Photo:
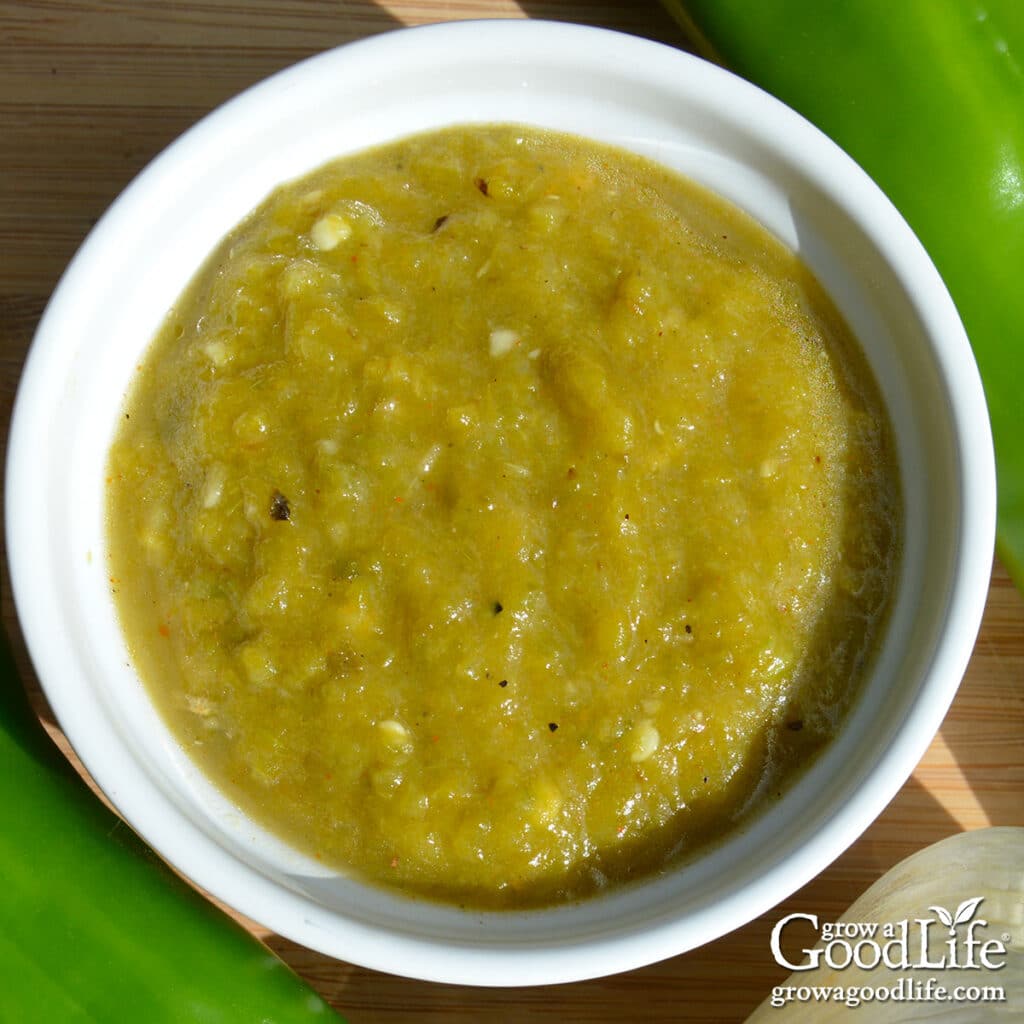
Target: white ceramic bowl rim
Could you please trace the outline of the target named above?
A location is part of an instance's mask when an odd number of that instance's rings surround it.
[[[133,827],[177,868],[216,896],[286,937],[363,966],[439,981],[494,985],[564,982],[630,969],[695,947],[752,920],[814,877],[859,835],[903,785],[937,730],[966,668],[985,602],[994,536],[994,465],[984,396],[968,343],[950,298],[927,255],[895,209],[857,166],[809,123],[749,83],[678,50],[605,30],[533,21],[447,23],[380,35],[315,57],[258,85],[204,119],[154,161],[107,212],[66,271],[41,322],[20,384],[6,469],[8,546],[15,596],[27,643],[49,701],[83,763]],[[433,909],[411,911],[389,894],[365,893],[347,910],[318,899],[315,878],[289,887],[255,857],[225,846],[191,813],[187,788],[174,789],[146,766],[140,740],[128,738],[101,681],[110,674],[81,595],[96,594],[105,570],[83,556],[104,547],[92,534],[82,549],[68,528],[70,502],[96,486],[79,478],[95,468],[74,447],[89,418],[77,409],[100,393],[92,360],[113,358],[83,326],[107,302],[134,315],[153,295],[125,287],[113,270],[146,230],[158,230],[174,193],[209,195],[208,238],[167,236],[168,293],[156,321],[184,283],[182,277],[269,187],[339,152],[452,121],[521,120],[601,136],[608,118],[618,125],[606,137],[687,169],[745,204],[801,252],[823,280],[842,280],[841,259],[867,276],[879,260],[894,283],[888,292],[871,282],[837,300],[851,322],[861,318],[868,334],[888,316],[912,318],[930,348],[905,358],[877,341],[869,355],[895,408],[920,370],[937,402],[910,401],[903,417],[920,438],[900,453],[915,501],[924,507],[940,493],[934,475],[948,475],[949,507],[935,511],[933,566],[922,538],[909,559],[895,616],[916,638],[913,666],[891,651],[880,659],[894,689],[901,671],[913,671],[917,684],[893,702],[884,722],[865,704],[850,737],[879,733],[868,763],[841,737],[829,757],[850,757],[850,778],[827,783],[806,777],[779,807],[781,829],[760,819],[736,845],[688,873],[688,896],[672,878],[575,907],[498,916]],[[836,243],[827,224],[804,236],[817,204],[841,215],[847,236]],[[326,138],[288,126],[306,123],[316,102],[323,105]],[[256,146],[273,151],[251,175],[239,162]],[[786,209],[789,189],[803,189],[804,208]],[[117,412],[106,411],[98,433],[109,438]],[[934,602],[916,625],[914,600]],[[102,531],[99,512],[81,530]],[[799,801],[814,829],[800,825]],[[22,500],[28,494],[45,496],[41,505]],[[935,579],[941,592],[920,597]]]

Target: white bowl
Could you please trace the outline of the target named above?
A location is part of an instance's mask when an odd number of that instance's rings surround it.
[[[271,78],[202,120],[149,166],[105,214],[67,270],[40,324],[19,390],[9,449],[7,527],[12,576],[22,626],[47,697],[83,763],[130,824],[170,862],[205,889],[284,936],[341,959],[411,977],[488,986],[563,982],[630,969],[694,948],[759,916],[822,870],[868,826],[907,779],[942,721],[966,668],[987,593],[994,534],[994,468],[988,418],[976,366],[953,304],[920,243],[874,183],[836,146],[788,108],[738,78],[680,51],[617,33],[562,24],[486,21],[398,31],[331,51]],[[871,676],[836,741],[779,803],[706,857],[667,875],[578,905],[525,913],[466,912],[403,898],[337,876],[264,833],[219,795],[183,756],[132,671],[109,591],[103,523],[105,459],[131,373],[168,309],[215,243],[276,185],[345,152],[447,123],[530,122],[615,143],[683,171],[745,208],[802,256],[825,285],[863,345],[895,424],[904,495],[905,549],[891,621]]]

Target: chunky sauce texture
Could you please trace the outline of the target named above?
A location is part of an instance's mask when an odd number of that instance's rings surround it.
[[[109,460],[110,569],[132,654],[160,710],[193,759],[250,814],[315,857],[370,881],[470,907],[528,907],[576,899],[675,863],[738,827],[749,812],[765,808],[836,731],[869,661],[891,590],[899,547],[898,484],[889,427],[874,382],[845,326],[802,263],[742,213],[701,188],[635,156],[575,138],[514,126],[445,129],[346,158],[276,191],[223,242],[171,313],[140,370]]]

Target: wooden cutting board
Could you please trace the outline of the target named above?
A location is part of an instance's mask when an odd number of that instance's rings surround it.
[[[153,156],[204,113],[252,83],[314,52],[402,25],[476,17],[528,17],[567,20],[624,30],[685,48],[683,34],[655,1],[597,0],[588,3],[553,0],[449,0],[445,2],[326,0],[233,0],[36,2],[0,3],[0,409],[4,441],[17,380],[36,323],[64,265],[109,202]],[[866,834],[813,882],[763,918],[702,949],[648,968],[592,982],[547,988],[482,990],[409,981],[324,958],[247,923],[355,1024],[408,1021],[466,1022],[741,1021],[787,973],[773,962],[767,943],[771,927],[783,914],[799,909],[831,920],[890,866],[917,849],[953,832],[996,824],[1024,825],[1024,603],[998,564],[994,569],[985,620],[964,684],[940,732],[912,778]],[[44,720],[48,715],[25,655],[10,601],[4,560],[3,619]]]

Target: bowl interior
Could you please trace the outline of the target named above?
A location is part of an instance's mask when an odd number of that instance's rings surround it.
[[[9,547],[19,612],[46,693],[83,762],[132,825],[182,871],[229,903],[282,934],[333,955],[379,969],[445,981],[502,984],[566,981],[636,966],[697,946],[757,916],[819,872],[870,823],[909,775],[941,721],[966,666],[987,588],[994,512],[991,447],[980,383],[955,311],[933,267],[904,223],[862,172],[805,122],[775,101],[719,69],[663,46],[598,30],[530,22],[484,22],[398,32],[325,54],[258,86],[197,125],[148,168],[102,219],[69,269],[43,319],[19,393],[9,464]],[[170,306],[217,241],[274,187],[336,156],[413,132],[458,122],[522,122],[574,132],[640,152],[692,176],[749,212],[800,254],[828,290],[866,351],[894,423],[902,475],[906,540],[896,602],[874,671],[838,739],[782,801],[702,859],[662,878],[576,906],[519,914],[466,913],[366,888],[291,850],[243,817],[192,767],[155,713],[130,665],[110,595],[103,524],[105,460],[131,374]],[[30,508],[16,498],[35,494]]]

